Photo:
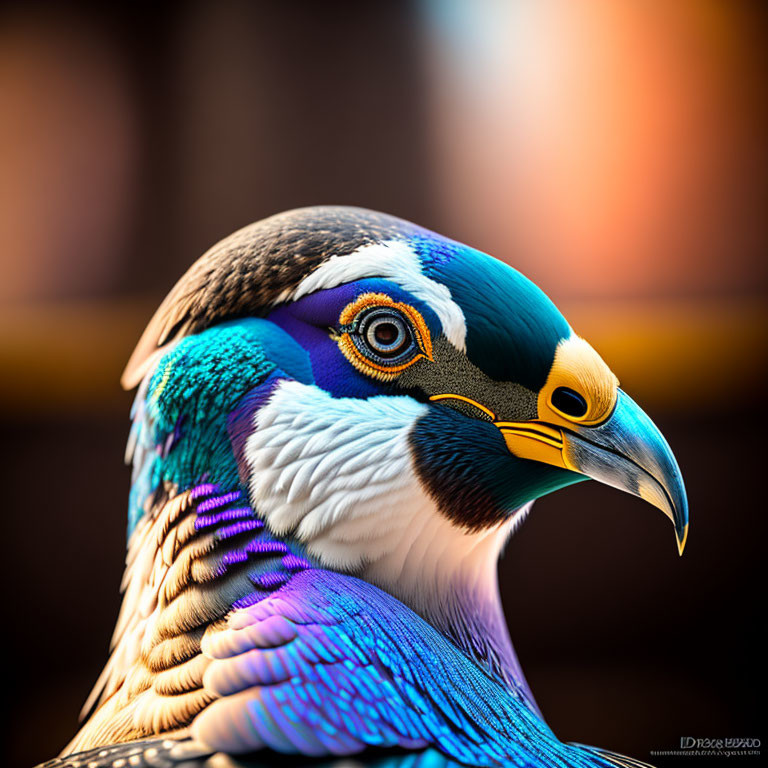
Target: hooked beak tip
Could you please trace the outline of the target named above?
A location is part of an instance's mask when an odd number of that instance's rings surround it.
[[[676,530],[676,536],[679,555],[682,556],[687,540],[689,527],[687,522],[681,531]]]

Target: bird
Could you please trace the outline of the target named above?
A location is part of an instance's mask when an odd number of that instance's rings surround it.
[[[577,335],[547,295],[517,270],[492,256],[396,217],[356,207],[314,206],[280,213],[245,227],[219,242],[194,263],[161,304],[135,348],[121,380],[126,389],[137,388],[126,458],[132,469],[123,596],[108,661],[84,708],[82,728],[52,765],[172,765],[216,754],[335,759],[347,755],[409,755],[390,765],[559,766],[570,768],[642,764],[606,750],[560,741],[545,722],[516,657],[499,597],[497,563],[506,543],[542,496],[590,478],[644,499],[671,519],[681,555],[688,535],[688,507],[681,471],[664,437],[588,342]]]

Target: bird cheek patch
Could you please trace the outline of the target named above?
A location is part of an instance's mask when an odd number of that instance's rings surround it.
[[[367,293],[360,296],[342,310],[339,319],[339,332],[335,337],[341,351],[353,366],[362,373],[382,381],[392,381],[402,372],[423,358],[433,361],[432,342],[428,327],[421,313],[412,306],[403,302],[397,302],[385,294],[379,293]],[[383,310],[384,321],[388,316],[393,324],[402,323],[406,333],[410,336],[408,347],[390,359],[376,353],[366,341],[361,331],[366,319],[379,310]]]

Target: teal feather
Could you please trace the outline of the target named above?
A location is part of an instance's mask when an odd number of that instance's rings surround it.
[[[145,388],[140,390],[134,410],[133,441],[142,451],[140,461],[134,461],[135,471],[129,507],[129,535],[136,526],[154,492],[168,483],[181,491],[204,480],[228,488],[237,487],[240,478],[231,443],[227,436],[227,418],[246,394],[278,370],[289,370],[292,376],[303,381],[313,380],[306,352],[283,331],[269,321],[250,318],[225,323],[181,340],[160,359]]]

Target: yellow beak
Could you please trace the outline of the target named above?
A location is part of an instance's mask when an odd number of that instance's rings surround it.
[[[566,427],[540,421],[511,422],[495,421],[511,453],[521,458],[545,463],[582,474],[642,498],[663,511],[674,524],[679,553],[683,553],[688,533],[688,506],[683,480],[675,458],[664,437],[646,414],[622,391],[618,390],[616,405],[608,418],[598,425],[591,426],[575,424]]]

